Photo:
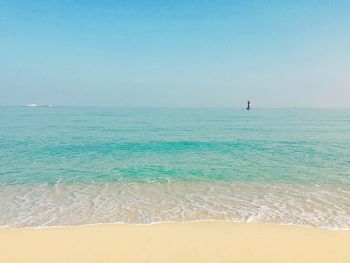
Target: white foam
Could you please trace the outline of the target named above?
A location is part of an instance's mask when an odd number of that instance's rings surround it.
[[[331,229],[350,229],[350,189],[337,187],[327,187],[316,185],[305,186],[288,184],[228,183],[208,182],[138,183],[127,182],[112,184],[65,184],[61,183],[54,185],[22,185],[0,186],[0,226],[23,227],[70,226],[101,223],[127,223],[146,224],[173,221],[179,222],[205,220],[271,223],[321,227]]]

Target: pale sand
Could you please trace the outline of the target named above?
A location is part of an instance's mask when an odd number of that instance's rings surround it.
[[[195,222],[197,223],[167,223],[151,225],[101,225],[78,227],[46,228],[38,229],[0,229],[0,263],[23,262],[47,263],[54,262],[60,263],[99,262],[148,262],[153,263],[160,262],[164,263],[179,262],[227,262],[261,263],[265,262],[274,263],[292,262],[323,263],[350,262],[350,231],[334,231],[299,227],[244,223]]]

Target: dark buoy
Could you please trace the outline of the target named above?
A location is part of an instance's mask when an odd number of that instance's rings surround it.
[[[250,110],[251,108],[251,102],[249,100],[247,103],[247,108],[245,109]]]

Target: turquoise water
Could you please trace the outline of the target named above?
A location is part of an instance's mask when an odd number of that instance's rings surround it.
[[[350,228],[350,110],[310,109],[255,109],[251,111],[240,109],[179,109],[46,107],[0,107],[0,225],[21,226],[70,225],[107,222],[148,223],[163,221],[210,220],[252,221],[308,225],[332,228]]]

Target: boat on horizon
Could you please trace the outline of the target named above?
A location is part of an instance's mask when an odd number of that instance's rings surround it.
[[[35,103],[31,104],[22,105],[25,107],[54,107],[54,105],[46,104],[42,105],[38,104],[33,104]]]

